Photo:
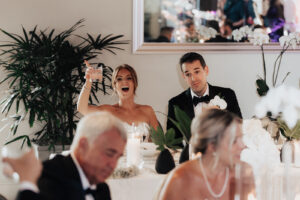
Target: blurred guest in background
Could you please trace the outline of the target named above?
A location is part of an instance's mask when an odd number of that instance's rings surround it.
[[[153,40],[149,42],[171,42],[171,41],[173,34],[174,28],[172,27],[164,26],[166,27],[162,27],[160,30],[160,34],[158,38],[154,40]]]
[[[255,17],[255,15],[253,5],[253,1],[251,0],[227,0],[224,7],[224,12],[227,18],[228,19],[232,21],[234,29],[240,28],[241,27],[245,25],[251,25],[254,23],[253,21]]]
[[[38,200],[43,198],[39,195],[39,190],[37,186],[37,181],[41,173],[42,169],[42,165],[40,161],[36,158],[34,150],[32,149],[31,151],[23,155],[22,157],[18,158],[3,158],[3,162],[8,163],[12,168],[14,172],[18,173],[20,179],[20,183],[19,192],[17,198],[19,200]]]
[[[266,15],[264,18],[264,25],[265,27],[269,27],[271,29],[269,34],[271,42],[278,42],[280,37],[283,35],[284,31],[285,20],[284,15],[284,10],[283,5],[282,5],[280,0],[270,0],[270,6]]]
[[[232,42],[234,41],[232,37],[233,26],[232,22],[228,19],[224,20],[224,21],[220,29],[221,36],[227,39],[228,39],[228,41]]]
[[[185,41],[188,42],[197,42],[199,41],[198,34],[196,30],[195,25],[193,21],[194,20],[186,20],[184,24],[185,28]]]
[[[49,200],[64,200],[68,199],[77,200],[111,200],[109,186],[104,181],[109,177],[116,167],[118,160],[123,154],[127,139],[127,135],[121,121],[107,112],[95,112],[82,118],[78,124],[75,136],[71,146],[71,154],[67,156],[58,155],[51,160],[43,162],[43,168],[40,178],[41,164],[34,156],[32,151],[25,155],[19,159],[14,159],[4,158],[3,161],[9,163],[16,172],[20,174],[20,179],[24,186],[19,193],[18,200],[36,199]],[[38,188],[35,186],[38,181]]]
[[[207,20],[206,23],[207,23],[206,26],[209,27],[210,27],[216,30],[217,32],[217,36],[216,34],[215,38],[211,38],[208,40],[204,42],[231,42],[231,40],[229,40],[225,37],[223,37],[223,36],[220,32],[219,22],[215,20]]]
[[[239,196],[241,200],[248,200],[248,195],[251,194],[255,197],[255,187],[253,174],[251,166],[239,160],[241,152],[245,147],[242,138],[242,121],[236,115],[226,111],[217,109],[207,109],[201,116],[197,116],[193,119],[191,127],[192,136],[191,141],[193,152],[201,155],[192,160],[188,161],[182,164],[172,171],[170,173],[160,191],[157,199],[164,200],[200,199],[216,199],[229,200],[234,199],[235,195]],[[239,170],[236,171],[236,166]]]
[[[111,174],[114,170],[117,164],[118,160],[123,154],[127,139],[126,133],[119,119],[107,112],[95,112],[82,118],[78,124],[75,136],[71,146],[71,154],[68,156],[64,156],[58,155],[51,160],[49,160],[43,163],[43,171],[38,183],[41,195],[50,199],[63,200],[67,199],[78,200],[92,199],[97,200],[104,199],[111,200],[109,186],[104,182]]]

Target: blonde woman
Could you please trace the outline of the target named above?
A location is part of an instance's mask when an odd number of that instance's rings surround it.
[[[159,124],[157,120],[156,116],[152,107],[148,105],[143,105],[135,103],[134,99],[136,91],[138,85],[138,81],[136,71],[130,66],[126,64],[121,65],[116,68],[113,73],[112,78],[112,84],[114,91],[117,95],[119,99],[117,104],[109,105],[108,104],[102,105],[89,105],[88,103],[92,84],[90,80],[91,77],[95,77],[95,70],[86,61],[87,69],[85,75],[86,77],[86,81],[81,91],[77,104],[77,108],[80,113],[84,115],[94,112],[99,111],[107,111],[109,112],[123,121],[126,129],[130,129],[131,125],[133,124],[139,128],[149,137],[149,126],[156,128]],[[98,75],[97,79],[102,80],[102,74]]]
[[[240,154],[244,147],[242,139],[241,119],[229,112],[217,109],[209,109],[200,116],[196,116],[193,120],[191,127],[192,135],[191,142],[194,153],[199,153],[202,155],[195,159],[184,163],[171,172],[165,184],[162,188],[160,193],[158,199],[169,200],[181,200],[186,199],[191,200],[195,199],[210,200],[220,199],[225,200],[229,200],[234,199],[234,194],[239,194],[240,199],[246,199],[250,193],[255,196],[254,180],[252,170],[250,166],[240,161]],[[235,174],[236,170],[240,171],[239,175],[241,182],[236,182]]]

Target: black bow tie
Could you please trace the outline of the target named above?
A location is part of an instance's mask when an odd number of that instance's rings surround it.
[[[85,191],[85,195],[91,194],[94,198],[95,200],[96,198],[96,189],[87,188]]]
[[[193,98],[193,102],[194,106],[197,106],[197,104],[203,102],[208,103],[210,101],[210,97],[207,95],[201,97],[200,98],[195,96]]]

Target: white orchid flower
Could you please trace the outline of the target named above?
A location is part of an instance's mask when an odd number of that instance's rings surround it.
[[[227,105],[226,101],[218,96],[217,94],[209,103],[210,106],[217,106],[221,109],[224,110],[222,109],[226,109]]]
[[[288,126],[288,127],[292,129],[296,124],[298,120],[298,113],[296,109],[291,105],[285,107],[282,113],[282,117],[285,122]]]
[[[286,45],[289,39],[289,37],[287,36],[282,36],[279,38],[279,42],[281,47],[285,46],[285,43]]]
[[[253,34],[253,38],[251,39],[250,40],[251,43],[253,43],[253,45],[258,45],[260,46],[264,44],[269,43],[269,36],[266,34],[260,32],[256,32]]]
[[[267,111],[266,106],[265,107],[264,102],[260,101],[262,102],[259,102],[259,103],[255,105],[255,114],[258,118],[262,118],[266,115]]]
[[[248,26],[244,26],[239,29],[240,32],[243,36],[244,37],[248,36],[253,34],[253,33],[250,27]]]
[[[208,28],[209,32],[211,38],[215,38],[217,34],[217,31],[214,29],[210,27]]]
[[[232,33],[233,39],[237,41],[240,41],[243,37],[242,33],[238,30],[236,28]]]
[[[287,87],[283,85],[279,86],[280,87],[270,89],[266,96],[262,98],[260,102],[256,105],[255,110],[256,116],[261,118],[267,114],[267,112],[271,112],[274,117],[276,117],[281,116],[282,118],[289,127],[289,128],[293,128],[296,124],[297,122],[300,118],[300,90],[292,87]]]

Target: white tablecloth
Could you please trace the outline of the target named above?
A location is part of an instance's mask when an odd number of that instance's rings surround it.
[[[165,176],[166,175],[159,175],[147,172],[135,177],[130,178],[116,179],[109,179],[107,182],[109,186],[111,194],[113,200],[152,200],[154,195],[161,184]]]
[[[267,170],[261,177],[258,181],[258,185],[259,189],[258,190],[260,191],[259,196],[261,200],[300,200],[300,166],[291,166],[287,170],[283,164],[279,164],[281,165],[275,166],[271,169]],[[288,197],[285,195],[289,195]]]
[[[166,175],[156,174],[155,168],[156,156],[154,157],[144,157],[144,165],[140,172],[137,176],[129,178],[108,179],[107,182],[109,186],[111,194],[113,200],[152,200],[154,196],[160,187]],[[125,166],[126,158],[122,157],[119,162],[118,168]],[[175,153],[177,154],[173,155],[176,165],[178,164],[179,157],[180,153]]]

